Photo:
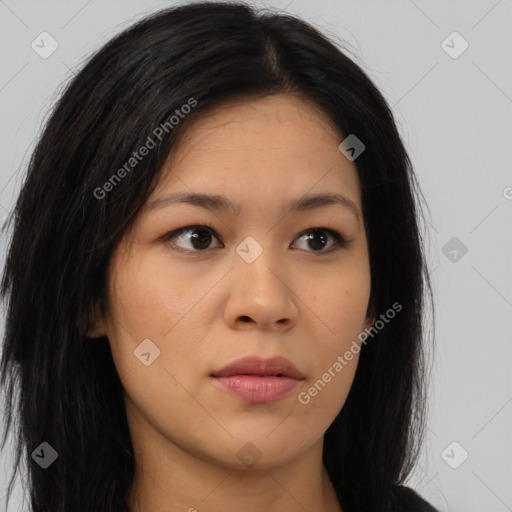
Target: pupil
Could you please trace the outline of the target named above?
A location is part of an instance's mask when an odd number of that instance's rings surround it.
[[[196,229],[193,233],[191,239],[192,245],[193,243],[194,248],[199,249],[205,249],[209,246],[210,242],[209,238],[211,237],[210,233],[205,230],[200,229]],[[198,247],[197,246],[197,245],[193,242],[200,242],[198,243],[202,245]],[[202,233],[205,235],[201,236],[196,233]]]
[[[309,241],[311,247],[315,249],[315,245],[317,241],[318,243],[318,238],[322,239],[323,243],[316,247],[317,249],[321,249],[325,246],[326,236],[322,232],[317,230],[312,230],[314,231],[311,231],[308,237],[308,241]]]

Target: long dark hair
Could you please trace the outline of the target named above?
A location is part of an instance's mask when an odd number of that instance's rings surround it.
[[[323,109],[344,136],[355,134],[365,145],[365,150],[355,161],[360,182],[371,269],[370,306],[378,315],[398,303],[404,308],[362,348],[357,372],[345,405],[325,434],[323,459],[344,510],[372,510],[372,503],[392,504],[394,487],[405,481],[417,458],[423,434],[428,376],[423,321],[425,291],[434,309],[419,220],[421,193],[388,103],[369,78],[344,52],[314,28],[294,16],[256,10],[241,3],[199,2],[163,10],[143,19],[108,42],[78,72],[56,104],[29,162],[27,175],[6,227],[13,225],[0,293],[7,305],[0,382],[6,398],[6,424],[2,448],[11,429],[16,433],[16,458],[8,498],[21,462],[27,465],[31,507],[34,512],[127,511],[125,497],[134,477],[135,463],[122,395],[122,386],[106,339],[92,341],[85,336],[95,307],[105,312],[107,265],[117,245],[157,183],[165,160],[190,120],[234,97],[252,99],[280,93],[297,95]],[[45,441],[58,452],[58,462],[44,470],[32,460],[32,452]],[[126,173],[118,172],[140,147],[147,144],[150,135],[157,146]],[[176,110],[195,101],[188,114],[175,125],[169,120]]]

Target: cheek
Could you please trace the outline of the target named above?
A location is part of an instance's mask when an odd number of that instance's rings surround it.
[[[354,355],[350,361],[344,360],[343,353],[337,354],[325,364],[311,380],[298,397],[299,405],[304,408],[304,413],[305,417],[312,417],[323,418],[322,424],[328,425],[332,422],[343,406],[350,390],[357,367],[358,355]]]
[[[310,358],[314,372],[300,396],[298,401],[304,409],[304,416],[312,421],[316,418],[322,425],[327,426],[333,421],[343,406],[350,391],[357,368],[360,352],[363,348],[358,338],[364,327],[365,315],[367,307],[369,291],[363,287],[359,289],[345,289],[336,293],[329,294],[322,312],[327,320],[321,330],[322,335],[318,329],[315,338],[315,350],[310,353]]]
[[[157,373],[172,388],[178,386],[168,374],[156,371],[166,369],[185,383],[190,379],[190,372],[186,372],[186,368],[194,368],[205,349],[203,345],[208,337],[209,323],[206,318],[207,314],[215,309],[211,301],[212,294],[208,294],[218,280],[218,275],[185,274],[175,267],[168,265],[161,257],[147,258],[143,262],[134,257],[125,265],[118,264],[118,272],[113,274],[110,287],[110,319],[108,336],[117,370],[121,376],[136,369],[133,373],[134,380],[130,389],[134,394],[138,383],[148,381],[144,384],[159,394],[163,382],[156,377]],[[158,356],[150,366],[141,368],[141,362],[136,358],[138,353],[147,353],[141,347],[149,346],[152,361],[153,353]],[[147,373],[143,368],[154,371]]]
[[[309,294],[312,309],[325,325],[325,334],[338,339],[338,343],[343,343],[346,339],[359,334],[364,327],[370,295],[370,276],[364,271],[357,270],[352,272],[348,271],[338,272],[331,275],[321,283],[314,284],[314,294],[309,289]],[[305,289],[303,293],[308,293]]]
[[[344,272],[336,273],[310,296],[312,308],[320,322],[314,336],[315,340],[315,351],[310,354],[316,371],[312,381],[315,385],[306,396],[304,402],[309,401],[312,410],[326,408],[325,410],[332,413],[334,404],[337,409],[341,408],[350,389],[357,367],[360,352],[362,348],[359,336],[364,330],[370,291],[370,279],[368,273],[364,271]]]
[[[194,279],[194,286],[190,286],[191,280],[167,264],[161,258],[148,258],[143,262],[131,261],[129,266],[123,267],[117,275],[122,276],[113,280],[111,290],[112,298],[112,316],[120,320],[130,333],[138,338],[151,337],[161,339],[183,319],[191,309],[207,291],[208,287],[207,280]]]

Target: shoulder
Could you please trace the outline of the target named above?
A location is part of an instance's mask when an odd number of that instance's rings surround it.
[[[441,512],[435,508],[421,497],[417,492],[410,488],[405,486],[393,486],[390,495],[390,510],[393,512]]]

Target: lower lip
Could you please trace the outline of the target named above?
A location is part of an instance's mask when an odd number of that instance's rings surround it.
[[[301,381],[293,378],[272,376],[264,377],[245,375],[234,375],[236,376],[214,378],[214,380],[231,392],[237,395],[248,402],[257,403],[267,403],[276,401],[281,399],[288,395],[299,385]]]

